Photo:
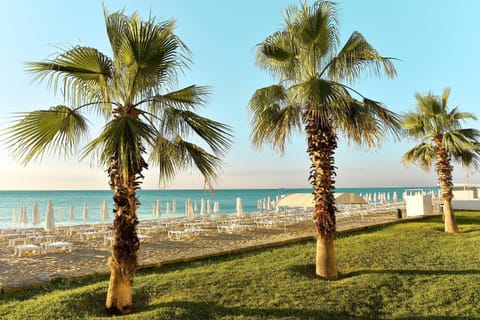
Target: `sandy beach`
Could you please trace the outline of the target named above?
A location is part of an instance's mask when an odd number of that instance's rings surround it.
[[[301,221],[268,225],[256,225],[251,223],[244,229],[222,232],[212,224],[204,228],[204,232],[197,234],[184,234],[178,239],[169,236],[167,229],[150,229],[148,224],[139,224],[139,234],[145,234],[145,238],[141,239],[141,244],[139,252],[139,269],[154,267],[159,267],[166,264],[197,259],[261,247],[279,245],[285,243],[314,237],[314,225],[310,219],[305,219]],[[55,240],[72,243],[72,252],[61,250],[54,253],[35,253],[27,252],[20,257],[14,254],[14,249],[5,237],[0,239],[0,290],[4,292],[39,285],[58,278],[77,278],[95,274],[108,274],[107,260],[110,255],[109,244],[103,236],[85,238],[81,234],[80,227],[76,226],[72,231],[66,228],[54,232]],[[339,232],[380,224],[389,223],[399,220],[395,210],[375,214],[350,216],[337,218],[337,228]],[[167,228],[171,230],[182,230],[184,221],[179,221],[177,225],[173,224]]]

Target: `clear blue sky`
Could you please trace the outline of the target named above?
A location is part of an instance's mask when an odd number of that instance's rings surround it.
[[[225,159],[225,166],[217,188],[308,187],[307,178],[309,166],[304,135],[298,135],[287,145],[286,154],[282,157],[268,147],[260,152],[254,150],[251,146],[249,120],[246,109],[247,102],[256,89],[271,84],[272,80],[254,64],[256,44],[282,26],[282,9],[291,4],[299,4],[298,0],[254,0],[232,1],[210,0],[109,0],[103,2],[110,12],[124,8],[127,14],[137,11],[146,19],[151,13],[158,20],[173,19],[177,21],[177,33],[193,52],[193,63],[179,82],[180,86],[194,84],[211,86],[213,91],[210,101],[203,114],[232,126],[235,131],[234,145]],[[477,91],[479,83],[480,21],[480,1],[414,0],[346,0],[338,3],[341,36],[345,41],[353,31],[360,31],[382,55],[398,58],[396,64],[398,76],[395,80],[364,77],[352,85],[366,96],[384,103],[393,111],[400,113],[414,108],[414,92],[440,94],[444,87],[451,86],[450,104],[475,113],[478,109]],[[65,0],[19,1],[0,0],[0,31],[2,44],[0,74],[1,128],[13,112],[46,108],[63,102],[60,97],[54,97],[45,84],[33,83],[24,70],[24,61],[40,61],[57,52],[57,48],[78,44],[95,47],[110,55],[104,24],[102,0],[69,1]],[[336,156],[337,172],[337,187],[388,186],[435,186],[436,178],[434,172],[424,173],[415,166],[405,168],[399,159],[412,144],[406,141],[400,142],[386,141],[380,150],[366,151],[360,150],[342,139]],[[107,189],[106,173],[87,162],[78,163],[77,159],[63,159],[47,158],[24,167],[15,162],[0,141],[0,189]],[[195,170],[181,172],[169,188],[202,188],[202,179]],[[144,188],[156,188],[158,184],[158,172],[151,167],[144,183]],[[467,182],[465,171],[459,167],[454,174],[455,182]],[[468,182],[480,183],[479,173],[471,173]],[[478,128],[478,121],[467,124]],[[98,130],[94,126],[92,136]]]

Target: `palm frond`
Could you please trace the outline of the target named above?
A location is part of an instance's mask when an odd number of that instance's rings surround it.
[[[360,33],[354,32],[344,46],[332,60],[327,69],[329,78],[335,81],[344,81],[352,82],[358,78],[363,72],[369,72],[375,76],[379,76],[384,73],[391,78],[396,77],[396,70],[392,62],[392,58],[382,57],[366,40]]]
[[[73,105],[77,105],[94,101],[110,101],[110,95],[109,87],[113,74],[113,64],[109,57],[105,55],[96,49],[87,47],[77,46],[65,51],[52,60],[48,60],[41,62],[31,62],[27,63],[27,72],[31,74],[37,80],[41,81],[46,79],[50,88],[56,93],[62,93],[65,99]]]
[[[335,122],[339,131],[351,141],[360,146],[373,147],[380,147],[381,141],[385,138],[385,134],[389,133],[398,139],[400,128],[400,119],[398,115],[385,108],[378,102],[364,98],[363,102],[355,99],[344,99],[339,104],[345,104],[345,107],[338,110],[334,115]]]
[[[260,149],[265,144],[271,144],[274,148],[278,148],[282,155],[285,149],[285,143],[291,136],[292,132],[301,131],[301,115],[302,111],[300,105],[289,103],[286,90],[281,86],[275,85],[269,87],[263,88],[256,91],[249,102],[248,107],[251,118],[252,134],[252,140],[255,147]]]
[[[218,155],[224,154],[231,144],[231,140],[232,136],[230,127],[226,125],[199,115],[190,111],[182,110],[169,107],[165,109],[163,113],[163,124],[160,130],[170,135],[188,136],[193,132],[206,143],[207,143],[214,153]]]
[[[182,70],[190,61],[188,56],[190,52],[180,39],[173,32],[175,21],[165,21],[157,23],[153,17],[147,21],[143,21],[136,15],[132,15],[128,20],[128,25],[123,32],[116,58],[116,70],[122,78],[122,82],[123,94],[127,102],[133,102],[135,97],[139,95],[145,97],[160,93],[160,88],[176,86],[177,76],[177,72]]]
[[[302,6],[301,12],[298,16],[296,23],[290,23],[290,26],[298,26],[289,28],[292,33],[298,33],[303,47],[315,47],[314,54],[321,57],[337,50],[339,39],[339,33],[337,27],[338,23],[336,5],[334,2],[324,1],[315,2],[310,8],[305,2]]]
[[[420,139],[424,137],[427,133],[422,116],[418,114],[413,112],[408,112],[410,113],[403,114],[401,122],[405,136],[414,138],[415,139]]]
[[[164,109],[168,107],[172,107],[177,109],[186,110],[193,110],[200,106],[205,104],[210,93],[210,88],[206,86],[191,85],[187,87],[161,95],[161,94],[156,95],[138,103],[139,104],[145,103],[149,103],[151,113],[156,114],[160,112]]]
[[[279,31],[266,38],[265,41],[259,44],[256,57],[256,63],[257,65],[271,74],[274,79],[287,80],[294,78],[296,73],[298,72],[299,62],[296,56],[296,49],[289,34],[283,31]]]
[[[431,167],[435,158],[435,153],[434,149],[432,145],[428,143],[421,143],[408,151],[403,155],[402,162],[406,165],[413,163],[419,165],[423,170],[428,171]]]
[[[98,159],[103,166],[108,166],[111,157],[115,155],[118,159],[118,165],[121,170],[124,177],[128,176],[129,168],[137,168],[142,165],[142,158],[144,151],[144,144],[149,145],[154,145],[157,135],[157,131],[152,127],[138,118],[127,115],[115,118],[106,124],[99,136],[90,142],[85,148],[82,157],[92,156]]]
[[[67,157],[74,154],[78,145],[80,145],[87,135],[88,128],[86,119],[79,113],[65,106],[61,105],[49,109],[23,113],[18,114],[18,121],[6,129],[6,141],[7,147],[11,150],[14,157],[25,165],[35,159],[40,159],[47,153],[51,153]]]
[[[159,136],[151,153],[150,161],[160,169],[160,183],[164,185],[169,182],[174,178],[176,172],[191,167],[196,167],[203,176],[205,180],[205,184],[208,188],[212,188],[214,183],[218,178],[218,170],[222,165],[221,159],[216,156],[209,153],[199,146],[186,141],[179,136],[175,137],[172,141],[163,137]]]

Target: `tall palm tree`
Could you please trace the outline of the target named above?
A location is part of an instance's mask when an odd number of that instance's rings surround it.
[[[326,1],[319,1],[310,6],[305,3],[298,6],[291,6],[284,11],[284,27],[266,38],[258,47],[256,61],[259,66],[269,72],[273,78],[279,80],[278,84],[259,89],[252,96],[248,105],[251,117],[253,145],[260,149],[264,144],[269,144],[283,153],[285,148],[285,143],[294,132],[300,132],[303,125],[307,139],[307,152],[311,162],[309,180],[312,185],[315,204],[314,218],[317,234],[316,274],[327,279],[337,279],[337,273],[334,243],[336,224],[335,216],[336,210],[334,194],[336,169],[334,161],[334,155],[340,134],[360,146],[369,147],[377,146],[386,132],[396,133],[399,128],[399,117],[377,102],[365,97],[345,84],[357,79],[363,71],[369,71],[378,76],[384,71],[390,78],[397,74],[390,58],[383,57],[370,45],[360,33],[354,32],[339,51],[339,36],[337,28],[336,4]]]
[[[417,103],[416,110],[403,114],[402,125],[407,136],[419,141],[420,143],[404,154],[403,159],[404,164],[415,163],[425,170],[429,170],[434,162],[442,199],[444,204],[445,232],[454,233],[459,231],[452,206],[453,190],[452,173],[453,169],[452,161],[459,163],[465,167],[478,167],[480,152],[480,131],[472,128],[465,129],[460,126],[463,121],[477,118],[471,113],[462,112],[456,107],[450,110],[447,104],[450,94],[450,88],[445,88],[441,97],[429,93],[425,95],[415,94]]]
[[[177,171],[194,165],[205,178],[206,187],[211,188],[218,177],[218,170],[222,165],[221,159],[231,142],[231,130],[228,126],[201,116],[196,112],[206,101],[209,91],[207,87],[193,85],[175,90],[177,73],[189,65],[189,50],[174,33],[175,22],[171,21],[158,22],[152,17],[146,21],[141,20],[137,13],[127,16],[121,11],[109,14],[104,9],[106,28],[113,56],[112,58],[91,47],[77,46],[66,49],[52,60],[27,63],[28,69],[38,80],[46,80],[55,92],[63,93],[66,104],[42,110],[18,114],[18,121],[7,129],[7,140],[14,156],[25,164],[50,152],[72,156],[83,147],[81,157],[93,157],[108,171],[109,184],[114,193],[114,211],[112,255],[109,260],[111,275],[106,300],[106,310],[112,314],[125,314],[131,312],[132,306],[131,286],[136,267],[139,242],[136,232],[138,221],[136,212],[140,204],[135,192],[142,184],[143,170],[148,168],[145,156],[149,152],[149,162],[159,168],[160,181],[166,183],[172,179]],[[102,131],[93,139],[87,140],[88,127],[85,111],[103,116],[106,121]],[[202,141],[203,147],[188,141],[192,138]]]

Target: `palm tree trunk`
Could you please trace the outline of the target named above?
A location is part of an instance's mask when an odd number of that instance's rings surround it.
[[[319,121],[311,115],[307,114],[305,117],[308,146],[308,151],[311,162],[311,167],[309,179],[313,187],[315,204],[314,219],[317,236],[316,273],[319,276],[329,280],[335,280],[338,278],[334,243],[336,228],[334,188],[334,178],[335,173],[334,158],[334,153],[337,146],[337,138],[333,128],[329,125],[328,120]]]
[[[455,216],[452,208],[451,201],[444,200],[444,210],[445,228],[445,232],[450,233],[455,233],[459,232],[458,224],[457,224]]]
[[[439,181],[441,195],[444,205],[444,224],[445,232],[452,233],[456,233],[459,231],[458,227],[452,206],[453,192],[452,171],[453,169],[450,163],[450,158],[448,152],[441,146],[442,137],[440,136],[434,138],[434,143],[436,150],[436,158],[437,160],[435,165]]]
[[[120,315],[129,314],[132,310],[132,286],[137,264],[137,252],[139,248],[139,241],[136,232],[137,219],[136,212],[137,201],[134,189],[119,188],[114,196],[115,206],[115,216],[113,228],[113,242],[111,250],[112,254],[109,259],[110,275],[110,279],[105,306],[108,314]]]
[[[109,259],[110,279],[105,305],[107,313],[111,315],[123,315],[131,313],[133,308],[132,299],[132,289],[133,279],[137,265],[137,252],[139,249],[139,242],[136,231],[136,227],[138,223],[136,212],[139,202],[136,196],[136,191],[138,183],[135,178],[141,175],[142,167],[134,166],[125,179],[123,180],[117,165],[116,157],[113,157],[109,170],[110,180],[110,185],[115,189],[115,193],[113,197],[114,203],[114,210],[115,216],[113,226],[113,243],[111,249],[112,254]]]

